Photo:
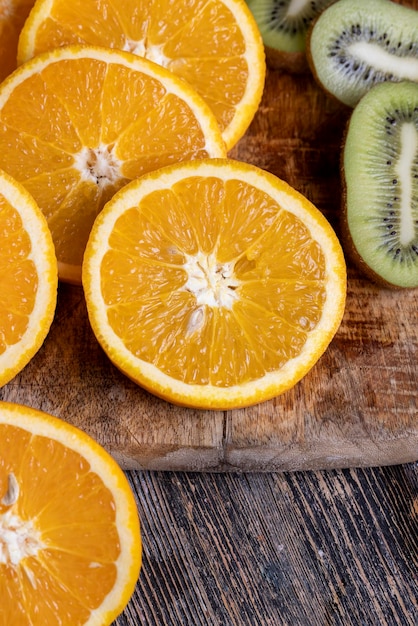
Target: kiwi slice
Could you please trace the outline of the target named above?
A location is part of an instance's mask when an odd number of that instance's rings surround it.
[[[344,193],[343,218],[343,238],[352,257],[370,278],[388,287],[407,288],[418,288],[418,84],[406,81],[398,83],[387,82],[376,85],[364,96],[353,111],[348,124],[342,156],[342,168]]]
[[[389,0],[339,0],[338,2],[325,9],[315,22],[308,35],[308,43],[307,56],[312,72],[324,89],[346,105],[354,107],[361,97],[375,84],[389,80],[394,82],[404,80],[418,82],[418,11],[394,3]]]
[[[306,42],[307,32],[313,20],[328,6],[336,0],[247,0],[248,5],[257,23],[264,42],[266,53],[266,60],[269,66],[275,69],[286,69],[290,71],[299,72],[310,70],[306,58]]]

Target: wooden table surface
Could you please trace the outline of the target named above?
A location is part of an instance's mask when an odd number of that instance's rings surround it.
[[[365,468],[289,473],[222,473],[128,472],[142,521],[143,567],[134,595],[123,614],[114,622],[114,626],[414,626],[418,623],[418,564],[417,547],[418,525],[418,467],[416,463],[380,468]]]

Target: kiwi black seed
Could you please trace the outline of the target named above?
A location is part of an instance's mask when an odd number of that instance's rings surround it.
[[[343,207],[343,239],[348,253],[365,273],[375,281],[389,287],[402,288],[418,288],[418,84],[405,81],[400,83],[385,82],[372,87],[354,109],[348,123],[342,155]]]
[[[257,23],[264,42],[266,53],[266,59],[269,66],[275,69],[285,69],[295,72],[300,72],[309,70],[305,52],[307,32],[313,20],[328,6],[336,0],[247,0],[248,5]]]
[[[373,85],[386,81],[398,81],[405,80],[418,82],[418,11],[387,0],[340,0],[321,13],[308,34],[307,43],[307,56],[312,72],[324,89],[346,105],[354,107],[359,100]]]

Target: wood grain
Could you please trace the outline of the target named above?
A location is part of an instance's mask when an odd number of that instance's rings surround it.
[[[125,611],[115,622],[114,626],[289,626],[415,626],[418,622],[417,540],[418,522],[416,505],[418,494],[418,468],[417,464],[399,467],[335,470],[323,472],[284,473],[210,474],[159,472],[132,472],[129,477],[136,497],[141,518],[144,547],[143,567],[134,595]]]
[[[310,373],[292,390],[274,400],[243,410],[223,412],[197,411],[176,407],[154,397],[133,384],[114,368],[99,347],[89,326],[81,288],[61,284],[55,321],[43,347],[24,371],[0,391],[0,398],[40,408],[83,428],[107,448],[125,469],[216,471],[257,470],[296,470],[381,465],[410,462],[418,457],[418,290],[394,292],[377,287],[362,276],[349,262],[347,307],[341,326],[330,347]],[[246,134],[229,155],[234,158],[253,163],[284,179],[308,197],[328,218],[338,234],[341,193],[339,166],[342,137],[350,111],[324,94],[310,75],[298,76],[269,70],[259,111]]]

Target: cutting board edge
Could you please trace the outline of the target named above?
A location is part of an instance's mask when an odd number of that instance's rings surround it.
[[[157,450],[148,447],[136,455],[127,455],[124,451],[113,449],[108,450],[124,470],[210,472],[284,472],[344,469],[357,467],[361,468],[404,464],[418,462],[418,433],[406,437],[385,441],[383,447],[373,442],[358,441],[358,451],[344,450],[344,441],[339,449],[329,449],[324,442],[318,442],[316,446],[303,447],[293,446],[279,449],[271,446],[212,448],[200,449],[183,447],[163,456],[159,455]]]

